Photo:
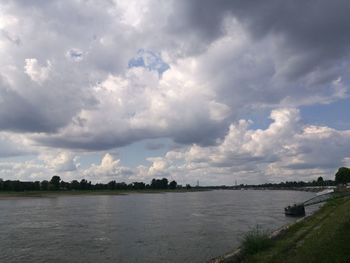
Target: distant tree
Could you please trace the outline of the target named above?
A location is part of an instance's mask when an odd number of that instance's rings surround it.
[[[323,185],[324,183],[323,177],[319,176],[321,177],[318,177],[317,181],[317,185]]]
[[[141,190],[145,189],[145,183],[141,182],[133,182],[132,185],[132,189]]]
[[[115,189],[120,190],[124,190],[128,189],[128,185],[124,182],[119,182],[121,183],[116,183],[115,185]]]
[[[157,180],[156,179],[152,179],[150,186],[151,188],[156,189],[157,187]]]
[[[75,190],[79,190],[80,188],[80,183],[76,180],[72,180],[74,181],[71,181],[70,185],[71,189]]]
[[[23,190],[21,186],[21,182],[18,180],[10,181],[12,180],[7,180],[3,182],[3,187],[5,191],[21,191]]]
[[[80,189],[83,190],[87,190],[89,188],[89,184],[87,180],[86,179],[82,179],[80,182]]]
[[[37,191],[40,190],[40,181],[35,181],[34,184],[34,189],[32,189]]]
[[[117,189],[116,188],[117,183],[115,182],[117,181],[113,180],[109,182],[108,185],[108,189],[113,190]]]
[[[192,188],[190,184],[186,184],[186,189],[191,189]]]
[[[62,180],[60,183],[60,189],[65,190],[69,190],[70,188],[70,183],[66,182]]]
[[[350,169],[346,167],[340,167],[335,175],[335,180],[337,184],[345,184],[350,182]]]
[[[59,176],[56,175],[52,177],[50,181],[50,184],[53,190],[59,190],[60,183],[61,179]]]
[[[40,189],[44,191],[47,191],[49,188],[49,182],[47,180],[43,180],[40,184]]]
[[[173,180],[173,182],[172,180],[169,184],[169,189],[176,189],[177,185],[177,182]]]
[[[168,180],[165,178],[161,178],[163,179],[152,179],[151,184],[151,188],[156,189],[167,189],[168,187]]]
[[[166,178],[162,178],[161,181],[161,189],[167,189],[168,187],[168,180]]]

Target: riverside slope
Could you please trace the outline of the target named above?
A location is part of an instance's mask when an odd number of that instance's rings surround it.
[[[292,225],[281,231],[277,237],[273,237],[273,242],[271,247],[265,250],[252,255],[242,255],[238,249],[236,253],[232,253],[212,261],[213,262],[242,262],[253,263],[257,262],[262,263],[269,262],[278,263],[283,262],[292,263],[313,262],[322,263],[337,262],[341,263],[350,262],[350,197],[345,197],[328,201],[321,209],[311,216]]]

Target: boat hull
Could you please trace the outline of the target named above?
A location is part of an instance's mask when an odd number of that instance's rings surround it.
[[[288,216],[305,216],[305,208],[303,204],[294,204],[294,205],[286,207],[285,210],[285,215]]]

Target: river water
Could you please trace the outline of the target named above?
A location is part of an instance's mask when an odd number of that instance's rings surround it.
[[[61,196],[53,198],[24,198],[0,200],[0,263],[77,262],[81,263],[138,262],[143,263],[154,262],[206,262],[213,257],[221,255],[239,245],[244,233],[258,225],[262,228],[272,230],[292,222],[296,219],[285,217],[282,209],[289,204],[309,199],[314,193],[294,191],[261,191],[247,190],[243,191],[217,190],[217,191],[150,194],[136,194],[113,196]]]

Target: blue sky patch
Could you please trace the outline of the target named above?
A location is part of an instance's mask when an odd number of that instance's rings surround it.
[[[160,76],[167,70],[171,67],[170,66],[162,60],[160,53],[147,50],[143,49],[139,49],[136,56],[129,60],[128,64],[128,68],[139,67],[143,67],[151,71],[156,71],[158,72]]]

